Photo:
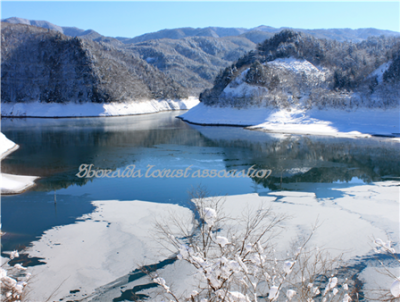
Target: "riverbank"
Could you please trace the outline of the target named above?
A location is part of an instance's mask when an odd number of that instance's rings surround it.
[[[137,115],[142,114],[155,113],[164,111],[181,110],[188,110],[195,106],[199,103],[198,99],[194,97],[189,97],[188,99],[176,100],[153,100],[138,102],[104,103],[84,103],[80,104],[76,103],[44,103],[39,101],[26,103],[2,103],[1,110],[2,117],[30,117],[53,118],[93,117],[120,116]]]
[[[201,103],[178,117],[187,122],[200,125],[221,126],[234,126],[249,127],[247,129],[278,133],[321,135],[340,137],[355,137],[386,136],[395,138],[400,136],[400,113],[398,108],[384,110],[382,109],[374,109],[362,108],[355,110],[350,110],[328,109],[324,110],[314,109],[309,110],[301,109],[274,109],[254,107],[244,109],[240,109],[228,107],[210,107]]]

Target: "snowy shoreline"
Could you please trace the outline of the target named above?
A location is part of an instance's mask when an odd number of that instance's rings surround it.
[[[267,132],[280,133],[301,134],[324,135],[340,137],[356,137],[387,136],[395,139],[400,136],[400,113],[399,108],[387,109],[388,110],[362,108],[350,111],[336,109],[324,110],[313,109],[309,110],[301,109],[293,109],[290,111],[283,109],[274,109],[254,107],[243,109],[238,109],[230,107],[210,107],[201,103],[178,117],[184,121],[194,124],[206,126],[227,126],[246,127],[250,130],[258,130]]]
[[[13,175],[12,174],[0,173],[1,185],[1,195],[10,195],[19,194],[24,192],[29,189],[35,185],[35,180],[39,178],[35,176]],[[0,146],[1,160],[5,158],[5,157],[19,148],[19,146],[10,140],[2,133],[0,133]]]
[[[43,103],[38,101],[26,103],[1,103],[1,116],[9,118],[67,118],[90,117],[101,117],[124,116],[155,113],[164,111],[181,110],[187,110],[193,107],[199,103],[198,99],[194,97],[180,100],[152,100],[140,102],[104,103],[106,104],[92,103],[85,103],[81,104],[73,103]]]

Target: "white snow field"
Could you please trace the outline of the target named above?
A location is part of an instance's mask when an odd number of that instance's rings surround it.
[[[106,103],[108,104],[88,103],[79,104],[75,103],[43,103],[38,101],[26,103],[2,103],[1,110],[1,115],[4,117],[93,117],[116,116],[133,115],[153,113],[164,111],[177,110],[186,110],[191,108],[200,102],[194,97],[189,97],[188,99],[176,100],[154,100],[138,102]]]
[[[44,258],[45,265],[35,266],[31,271],[33,277],[29,283],[30,289],[27,299],[31,301],[46,301],[51,297],[51,301],[57,301],[62,298],[69,300],[79,300],[92,293],[99,287],[113,281],[118,278],[145,264],[152,264],[165,259],[165,249],[160,246],[152,235],[153,227],[157,218],[173,213],[175,217],[183,216],[190,217],[191,213],[189,209],[176,205],[155,203],[136,200],[132,201],[125,201],[109,200],[91,202],[96,208],[92,214],[82,216],[77,223],[54,228],[46,231],[42,237],[27,249],[28,255]],[[80,290],[72,295],[70,291]]]
[[[24,176],[8,174],[4,173],[0,173],[0,186],[2,195],[11,194],[16,194],[21,193],[35,185],[34,180],[38,178],[34,176]],[[18,145],[13,142],[6,137],[3,133],[0,133],[0,147],[1,159],[5,158],[9,154],[14,151],[18,149]]]

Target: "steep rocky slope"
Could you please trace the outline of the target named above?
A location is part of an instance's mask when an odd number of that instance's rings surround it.
[[[180,99],[188,96],[188,92],[180,85],[146,62],[129,52],[114,47],[107,43],[68,37],[58,32],[28,25],[2,23],[1,40],[1,88],[2,102],[25,102],[34,101],[63,103],[68,102],[83,103],[87,102],[104,103],[114,102],[137,101],[152,99]]]

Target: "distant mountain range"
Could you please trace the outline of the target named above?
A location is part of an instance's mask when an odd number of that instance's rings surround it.
[[[304,29],[283,27],[278,28],[262,25],[251,29],[241,28],[208,27],[204,28],[190,28],[164,29],[156,32],[144,34],[133,38],[119,37],[107,38],[123,42],[125,44],[135,43],[158,39],[180,39],[190,37],[209,37],[218,38],[232,36],[241,36],[246,38],[255,43],[259,43],[279,32],[285,29],[289,29],[300,32],[304,32],[320,39],[333,39],[339,41],[346,41],[359,42],[366,39],[370,36],[400,36],[400,32],[371,28],[351,29],[347,28],[335,29]],[[0,20],[0,21],[15,24],[23,24],[35,26],[58,31],[68,36],[87,38],[92,40],[105,39],[106,37],[91,29],[87,30],[81,29],[74,27],[63,27],[44,21],[29,20],[15,17]]]
[[[400,36],[399,32],[371,28],[353,29],[346,28],[342,29],[312,29],[314,30],[291,28],[286,27],[276,28],[262,25],[257,27],[249,29],[241,28],[227,28],[215,27],[199,28],[195,29],[191,28],[166,29],[152,33],[149,33],[135,37],[131,39],[123,38],[116,38],[125,43],[134,43],[157,39],[162,39],[166,38],[171,39],[179,39],[196,36],[210,37],[219,38],[217,37],[238,36],[244,37],[255,43],[261,43],[266,39],[271,37],[275,34],[285,29],[289,29],[300,32],[306,33],[321,39],[333,39],[339,41],[346,41],[359,42],[366,39],[370,36],[378,36],[382,35],[389,36]]]

